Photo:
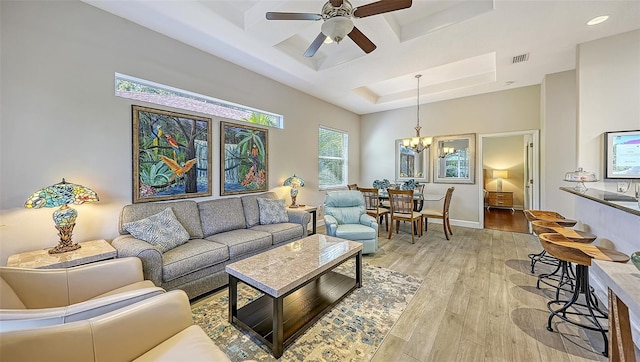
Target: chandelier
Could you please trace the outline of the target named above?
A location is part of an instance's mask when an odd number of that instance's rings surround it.
[[[409,138],[403,139],[403,146],[417,153],[421,152],[425,149],[430,147],[432,142],[432,137],[427,137],[421,138],[420,133],[421,128],[420,123],[420,91],[419,80],[422,74],[419,74],[414,77],[417,79],[417,125],[415,128],[416,132],[416,136]]]

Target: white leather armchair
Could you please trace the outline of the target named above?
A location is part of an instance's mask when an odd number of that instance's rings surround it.
[[[31,269],[8,267],[0,267],[0,331],[4,331],[71,322],[86,319],[109,312],[165,292],[162,288],[157,287],[150,281],[143,279],[142,265],[140,259],[131,257],[103,261],[65,269]]]
[[[142,301],[112,312],[85,320],[65,324],[27,329],[0,333],[0,361],[107,361],[111,362],[124,361],[230,361],[199,326],[194,325],[188,298],[185,292],[178,289]]]

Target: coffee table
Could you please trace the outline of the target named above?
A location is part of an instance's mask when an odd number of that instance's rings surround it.
[[[361,243],[320,234],[316,234],[227,265],[225,270],[229,275],[229,322],[251,333],[271,349],[274,357],[278,358],[282,355],[285,348],[353,290],[360,287],[362,283],[362,247]],[[239,309],[237,287],[240,281],[265,294]],[[351,258],[355,258],[355,278],[335,272],[335,268]]]

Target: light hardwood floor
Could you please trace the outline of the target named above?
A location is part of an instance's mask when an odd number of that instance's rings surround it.
[[[401,226],[401,232],[388,240],[385,235],[380,237],[378,253],[364,257],[364,262],[424,278],[423,284],[372,360],[375,361],[607,361],[601,353],[604,346],[601,335],[554,319],[554,327],[563,333],[547,331],[546,325],[549,314],[546,304],[555,294],[550,288],[536,289],[537,273],[550,270],[544,265],[536,266],[536,275],[530,274],[530,264],[527,254],[542,250],[539,241],[534,235],[496,230],[454,227],[451,240],[446,240],[440,224],[429,224],[429,231],[412,244],[408,223]]]
[[[379,249],[375,254],[364,256],[364,262],[423,278],[424,282],[373,358],[373,362],[462,361],[502,361],[517,362],[540,361],[607,361],[601,353],[604,345],[600,334],[555,320],[554,327],[563,333],[546,331],[546,324],[549,313],[546,304],[555,294],[548,286],[536,290],[537,273],[551,271],[547,265],[536,266],[536,275],[530,274],[530,263],[527,255],[542,249],[535,235],[486,229],[471,229],[452,226],[453,234],[450,241],[445,239],[441,224],[429,224],[429,230],[412,245],[408,223],[401,223],[400,232],[388,240],[383,228],[379,238]],[[197,301],[194,305],[205,303],[213,296],[207,296]],[[324,227],[318,227],[318,233],[325,233]]]

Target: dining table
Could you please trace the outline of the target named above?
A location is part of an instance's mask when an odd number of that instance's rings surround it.
[[[443,199],[445,195],[443,194],[414,192],[413,198],[414,200],[414,211],[419,212],[423,209],[424,205],[424,201],[439,201]],[[379,200],[388,200],[389,198],[387,190],[380,189],[378,194]]]

